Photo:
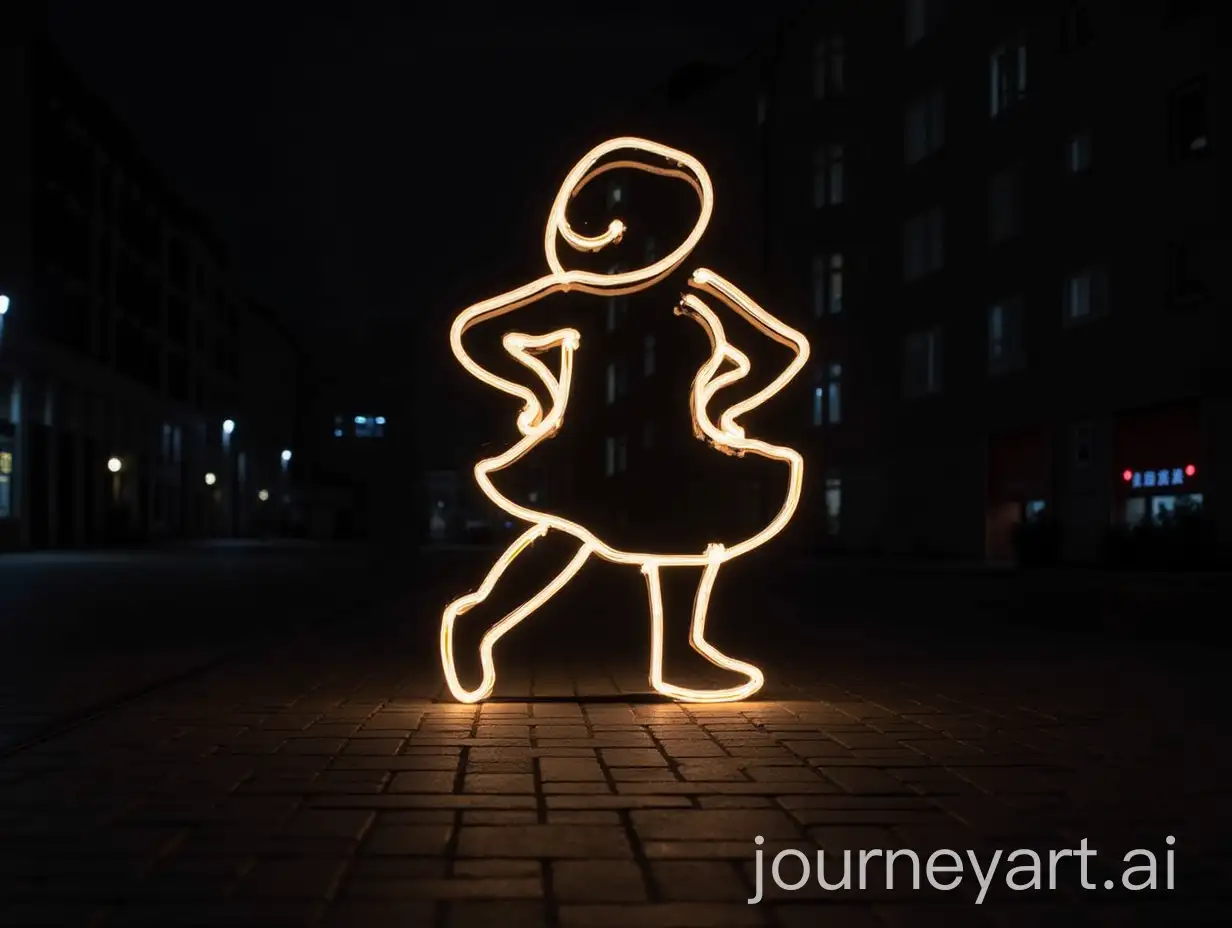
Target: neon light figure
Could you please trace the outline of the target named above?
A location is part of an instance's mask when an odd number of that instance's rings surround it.
[[[750,453],[784,463],[788,469],[788,489],[779,511],[760,531],[731,545],[715,543],[698,553],[662,554],[617,550],[581,524],[515,503],[495,487],[490,475],[508,468],[559,429],[568,403],[580,333],[569,327],[536,336],[513,331],[502,336],[503,349],[538,378],[547,391],[551,407],[545,410],[532,389],[501,377],[480,366],[465,350],[462,339],[471,327],[559,292],[570,291],[612,297],[644,290],[676,270],[699,242],[713,213],[713,187],[704,166],[689,154],[645,139],[622,137],[601,143],[579,160],[562,183],[551,209],[543,240],[549,273],[515,289],[466,308],[453,321],[450,336],[452,351],[465,369],[483,383],[523,400],[516,424],[522,438],[502,453],[482,460],[473,468],[477,485],[499,509],[530,526],[501,553],[478,589],[451,602],[444,611],[440,631],[440,652],[447,685],[459,702],[476,703],[492,695],[496,683],[493,649],[500,638],[560,591],[592,556],[640,568],[646,580],[652,631],[650,682],[657,693],[696,703],[747,699],[762,687],[765,675],[755,666],[726,656],[704,638],[710,593],[722,565],[766,543],[788,523],[799,503],[804,463],[798,451],[748,437],[737,419],[767,401],[797,375],[807,362],[810,347],[804,335],[781,322],[718,273],[701,267],[690,274],[689,287],[732,308],[766,336],[793,350],[795,357],[764,389],[716,414],[709,409],[714,395],[750,374],[750,359],[727,341],[721,321],[698,294],[685,293],[674,311],[699,323],[709,335],[712,352],[695,377],[689,399],[695,434],[723,453],[738,456]],[[630,168],[686,181],[699,196],[700,214],[690,233],[676,249],[643,268],[610,273],[565,269],[558,255],[559,238],[578,251],[595,252],[620,242],[626,227],[617,219],[595,237],[574,231],[566,215],[567,204],[593,179],[616,168]],[[481,683],[468,691],[458,679],[453,644],[456,619],[487,598],[516,556],[551,530],[576,538],[580,547],[566,566],[543,589],[488,628],[480,643]],[[690,689],[663,681],[663,613],[660,572],[671,567],[702,567],[689,636],[692,647],[716,666],[745,676],[745,683],[722,689]],[[598,161],[614,152],[638,152],[668,162],[664,165],[638,160]],[[536,356],[551,349],[560,349],[559,371],[552,371]],[[719,374],[725,362],[735,367]]]

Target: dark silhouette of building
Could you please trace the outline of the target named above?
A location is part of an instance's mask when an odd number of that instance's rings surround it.
[[[225,252],[206,222],[183,204],[142,158],[127,131],[71,74],[34,23],[24,37],[9,33],[1,50],[0,113],[6,139],[0,149],[0,287],[6,309],[0,325],[0,547],[74,546],[145,538],[246,534],[278,521],[268,513],[289,495],[289,462],[282,459],[295,440],[299,353],[269,312],[246,301],[228,277]]]
[[[1199,508],[1229,551],[1228,503],[1217,491],[1227,468],[1228,392],[1217,308],[1227,305],[1227,291],[1212,262],[1222,233],[1215,192],[1225,111],[1212,102],[1228,92],[1214,68],[1218,52],[1213,3],[908,3],[832,3],[819,5],[781,30],[768,89],[770,268],[788,302],[811,308],[815,367],[809,405],[799,411],[800,426],[810,434],[811,494],[800,515],[817,517],[815,534],[848,549],[1002,558],[1032,529],[1056,537],[1059,558],[1078,562],[1099,558],[1117,529]]]

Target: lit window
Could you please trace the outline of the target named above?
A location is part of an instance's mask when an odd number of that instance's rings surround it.
[[[354,434],[356,438],[376,438],[383,437],[386,421],[384,416],[361,416],[354,416]]]
[[[919,397],[939,392],[942,385],[942,333],[939,326],[925,331],[911,333],[905,340],[904,394],[909,398]]]
[[[655,370],[655,338],[652,334],[644,337],[643,348],[643,370],[644,376],[648,377],[654,374]]]
[[[825,396],[825,387],[820,385],[814,387],[812,402],[812,426],[819,427],[824,424]]]
[[[1018,38],[994,49],[990,56],[990,97],[991,115],[995,117],[1026,97],[1027,85],[1027,47],[1024,38]]]
[[[1090,267],[1069,275],[1065,278],[1062,297],[1063,313],[1064,320],[1068,323],[1074,323],[1101,316],[1107,311],[1107,290],[1106,273],[1102,268]]]
[[[1046,500],[1030,500],[1024,506],[1024,512],[1025,520],[1029,522],[1034,522],[1042,520],[1046,514]]]
[[[844,152],[843,145],[839,143],[827,143],[816,150],[814,156],[814,170],[813,191],[814,207],[819,208],[826,206],[841,204],[844,199]]]
[[[1069,138],[1066,145],[1066,172],[1072,175],[1080,174],[1090,170],[1092,161],[1092,135],[1089,129],[1085,129],[1072,134]]]
[[[827,422],[832,425],[841,423],[841,388],[842,366],[836,363],[828,364],[826,389],[828,393],[827,414]]]
[[[624,191],[622,186],[618,181],[614,181],[609,185],[607,199],[609,208],[613,207],[623,202],[624,196]]]
[[[617,397],[617,370],[615,362],[609,362],[606,371],[606,401],[609,405],[614,403]]]
[[[1022,339],[1022,328],[1024,313],[1024,303],[1021,295],[1014,295],[992,304],[988,310],[988,363],[990,372],[996,373],[1014,369],[1021,365],[1024,358]]]

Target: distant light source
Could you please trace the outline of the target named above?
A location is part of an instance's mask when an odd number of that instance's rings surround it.
[[[367,420],[366,416],[354,416],[354,423],[361,425],[366,424]]]
[[[235,421],[229,418],[222,422],[222,429],[224,434],[228,435],[232,434],[235,428]]]
[[[1122,473],[1122,477],[1125,482],[1129,482],[1132,481],[1133,475],[1133,471],[1127,469]]]
[[[111,457],[107,462],[107,470],[113,474],[118,473],[122,470],[123,464],[122,460],[117,457]]]
[[[259,500],[262,502],[268,501],[269,497],[269,491],[265,489],[259,490],[257,495]]]
[[[1185,466],[1185,475],[1188,477],[1193,477],[1196,473],[1196,465],[1190,464]]]
[[[281,453],[281,461],[285,464],[290,462],[292,458],[292,451],[289,449],[284,449]]]
[[[216,484],[217,479],[216,475],[212,472],[207,472],[204,477],[205,482],[208,486],[212,486]]]
[[[379,416],[375,417],[375,424],[383,426],[386,422],[386,418],[383,416]]]
[[[10,306],[10,298],[4,294],[0,294],[0,317],[6,314]]]

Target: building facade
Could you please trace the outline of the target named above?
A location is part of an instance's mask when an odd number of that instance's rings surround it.
[[[1228,478],[1228,376],[1220,336],[1229,295],[1214,259],[1228,245],[1214,193],[1226,127],[1227,78],[1216,71],[1215,5],[1163,2],[1127,7],[1109,2],[985,3],[911,1],[821,4],[781,30],[768,89],[770,271],[789,304],[810,306],[817,368],[803,427],[815,466],[801,517],[813,520],[815,537],[849,550],[1007,558],[1026,525],[1054,525],[1064,561],[1098,560],[1117,529],[1195,509],[1213,524],[1223,554],[1230,549]]]
[[[0,148],[0,292],[5,310],[0,322],[0,548],[77,546],[154,538],[248,534],[266,519],[261,508],[286,492],[287,467],[282,454],[294,442],[299,355],[270,314],[246,302],[227,277],[225,253],[207,224],[179,201],[143,160],[123,126],[84,88],[32,26],[23,42],[9,34],[1,51],[0,110],[7,140]]]

